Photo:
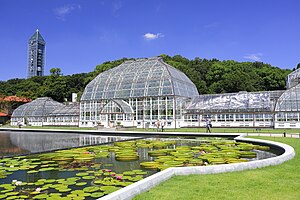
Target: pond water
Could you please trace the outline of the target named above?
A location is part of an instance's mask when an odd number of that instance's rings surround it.
[[[236,143],[235,141],[219,138],[183,137],[177,138],[168,137],[166,138],[156,138],[136,139],[128,141],[118,142],[112,142],[107,144],[60,150],[54,152],[0,159],[0,199],[73,199],[95,199],[138,181],[159,171],[169,167],[180,166],[197,166],[241,162],[246,162],[257,159],[262,159],[275,156],[267,147],[244,143]],[[76,133],[69,136],[76,138]],[[28,147],[33,143],[27,142]],[[110,139],[114,141],[118,139]],[[73,141],[78,141],[78,138]]]
[[[134,138],[135,137],[107,136],[102,136],[86,134],[59,133],[32,132],[18,132],[0,131],[0,158],[3,156],[11,156],[15,155],[42,152],[54,150],[59,149],[75,147],[106,143]]]

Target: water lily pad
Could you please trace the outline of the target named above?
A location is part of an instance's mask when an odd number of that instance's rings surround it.
[[[54,167],[51,167],[47,168],[43,168],[39,169],[40,172],[49,171],[55,170],[55,168]]]
[[[96,180],[95,179],[94,184],[102,184],[103,180]]]
[[[80,182],[75,184],[77,185],[75,186],[83,186],[87,184],[87,182]]]
[[[32,171],[27,171],[28,174],[38,173],[40,171],[36,170],[30,170]]]
[[[64,188],[56,188],[59,192],[63,193],[71,191],[72,189],[66,187]]]
[[[113,186],[103,186],[99,188],[101,189],[100,190],[104,192],[106,194],[112,193],[113,192],[121,188]]]
[[[96,177],[94,176],[84,176],[81,178],[88,180],[94,179]]]
[[[77,173],[76,176],[88,176],[90,174],[86,172],[80,172],[82,173]]]
[[[6,195],[9,196],[13,196],[19,194],[19,192],[7,192]]]
[[[58,196],[58,197],[63,195],[60,193],[51,193],[50,196]]]
[[[19,197],[17,196],[9,196],[11,197],[7,197],[6,200],[19,199]]]
[[[49,183],[53,183],[57,181],[54,179],[49,179],[44,182]]]
[[[69,181],[76,181],[82,179],[79,177],[70,177],[65,180]]]
[[[95,186],[90,186],[83,189],[84,192],[92,193],[90,192],[95,192],[100,190],[100,188]]]
[[[91,196],[91,197],[96,198],[98,198],[104,196],[105,194],[101,192],[94,192],[96,193],[92,193]]]
[[[134,175],[136,173],[133,171],[126,171],[122,173],[125,175]]]
[[[50,197],[46,194],[40,194],[35,196],[34,195],[33,199],[47,199],[45,198]]]

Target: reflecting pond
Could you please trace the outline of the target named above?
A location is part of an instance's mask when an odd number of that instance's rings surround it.
[[[60,133],[31,132],[11,132],[7,131],[4,132],[0,131],[0,157],[5,156],[16,155],[21,154],[34,153],[48,151],[59,149],[75,147],[106,143],[111,142],[135,138],[134,137],[108,136],[103,136],[86,134]]]
[[[113,142],[109,144],[84,147],[57,151],[26,156],[16,156],[12,158],[6,158],[0,159],[0,199],[29,199],[95,199],[138,181],[159,171],[169,167],[192,166],[199,166],[230,163],[243,162],[275,156],[267,146],[262,146],[218,138],[190,138],[183,137],[179,138],[155,138],[139,139],[122,142]]]

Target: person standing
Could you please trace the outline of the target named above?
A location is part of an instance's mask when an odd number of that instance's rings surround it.
[[[18,120],[17,125],[20,129],[22,126],[22,125],[21,121],[19,121]]]
[[[161,123],[161,129],[163,133],[164,131],[164,127],[166,124],[167,123],[163,120]]]
[[[159,132],[160,126],[160,121],[158,119],[156,123],[157,132]]]
[[[206,133],[211,133],[211,129],[212,125],[210,120],[206,119]]]

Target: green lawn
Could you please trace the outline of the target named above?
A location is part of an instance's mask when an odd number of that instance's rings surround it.
[[[135,197],[134,200],[164,200],[199,199],[245,199],[254,200],[252,199],[267,200],[271,199],[273,200],[280,199],[289,200],[300,200],[300,154],[300,139],[284,138],[277,138],[257,137],[257,138],[273,140],[291,145],[295,148],[296,156],[291,160],[280,165],[257,169],[239,172],[225,173],[221,174],[203,175],[176,176],[163,183],[147,192]]]

